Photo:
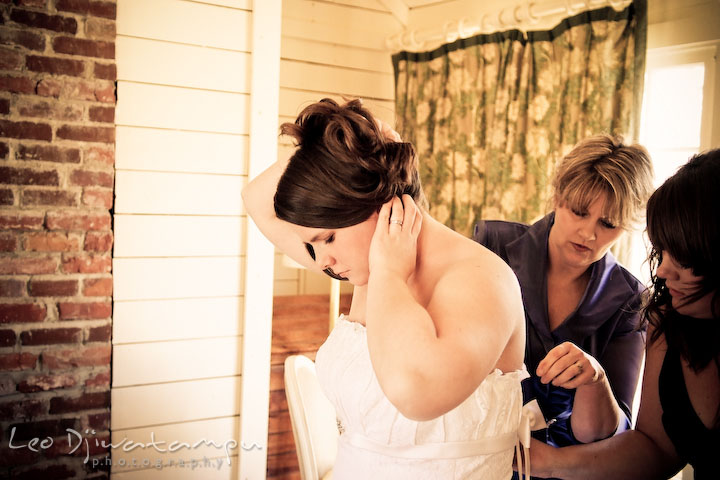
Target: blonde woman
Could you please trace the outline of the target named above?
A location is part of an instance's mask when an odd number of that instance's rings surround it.
[[[523,382],[525,401],[536,399],[549,425],[547,429],[534,432],[535,438],[555,447],[597,441],[625,430],[630,426],[631,410],[644,348],[643,331],[638,329],[642,284],[617,262],[609,250],[623,232],[638,224],[646,201],[652,191],[653,170],[648,153],[642,146],[624,144],[619,137],[597,136],[582,140],[561,160],[553,180],[555,210],[531,226],[512,222],[486,221],[476,225],[475,239],[500,255],[513,268],[521,285],[527,325],[527,345],[525,361],[531,377]]]

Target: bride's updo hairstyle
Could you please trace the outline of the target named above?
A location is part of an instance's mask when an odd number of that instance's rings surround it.
[[[341,105],[330,99],[324,99],[305,108],[294,122],[281,124],[281,133],[292,137],[297,147],[279,181],[274,199],[274,206],[277,217],[288,222],[305,227],[334,229],[347,227],[363,222],[394,196],[409,194],[420,206],[425,207],[425,200],[420,183],[415,152],[411,144],[392,141],[386,138],[371,113],[362,106],[360,100],[353,100]]]

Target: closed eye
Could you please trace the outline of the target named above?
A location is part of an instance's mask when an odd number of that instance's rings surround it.
[[[305,247],[308,253],[314,262],[316,259],[316,255],[314,249],[312,245],[308,243],[305,243]]]
[[[615,229],[616,227],[616,225],[606,220],[600,220],[601,225],[606,228],[609,229]]]
[[[587,216],[587,214],[586,212],[582,212],[578,210],[574,209],[571,210],[573,214],[579,217],[583,217]]]
[[[328,244],[333,242],[335,238],[335,237],[334,233],[329,236],[329,237],[325,239],[325,243]]]

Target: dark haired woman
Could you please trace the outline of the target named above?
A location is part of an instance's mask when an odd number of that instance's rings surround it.
[[[720,452],[720,303],[720,196],[717,189],[720,184],[720,150],[716,149],[694,157],[652,195],[647,206],[647,232],[652,245],[651,259],[652,291],[643,316],[648,322],[648,342],[640,408],[636,429],[597,443],[556,449],[534,442],[531,450],[533,471],[568,479],[600,479],[615,478],[652,479],[669,478],[687,463],[693,465],[696,480],[718,478],[717,457]]]
[[[333,479],[411,479],[510,478],[522,403],[520,381],[526,374],[522,366],[525,339],[523,311],[519,288],[511,269],[496,255],[431,218],[426,212],[412,145],[389,140],[380,125],[358,100],[341,105],[327,99],[304,108],[294,124],[283,124],[282,132],[294,138],[297,149],[287,162],[278,162],[253,180],[243,192],[246,209],[263,233],[281,250],[306,267],[352,282],[355,288],[349,316],[342,316],[316,357],[318,377],[327,396],[335,406],[341,430]]]

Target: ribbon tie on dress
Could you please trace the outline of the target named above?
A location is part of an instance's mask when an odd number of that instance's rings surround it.
[[[527,479],[530,479],[530,460],[529,451],[531,439],[531,432],[547,428],[547,424],[541,411],[538,403],[535,399],[522,406],[520,422],[518,429],[518,443],[516,443],[516,461],[518,469],[518,474]]]

